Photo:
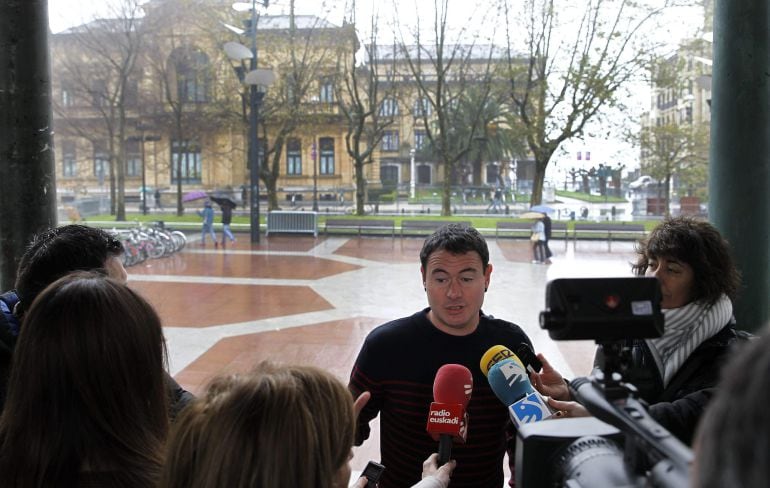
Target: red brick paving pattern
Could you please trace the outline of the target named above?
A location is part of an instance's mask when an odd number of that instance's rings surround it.
[[[250,321],[301,313],[333,309],[332,305],[308,287],[297,286],[244,285],[130,281],[129,285],[143,295],[156,309],[163,320],[164,326],[181,327],[204,327]]]
[[[360,266],[309,256],[263,255],[248,255],[230,254],[224,251],[219,253],[186,253],[168,258],[151,261],[131,269],[131,274],[175,275],[192,276],[213,276],[233,278],[247,278],[302,279],[306,280],[317,279],[361,268]]]
[[[336,254],[382,262],[393,263],[419,263],[419,254],[425,239],[419,238],[391,238],[375,237],[367,238],[350,239],[335,251]]]
[[[215,375],[248,371],[261,361],[268,360],[281,363],[314,365],[330,371],[346,383],[353,363],[366,334],[385,321],[381,319],[358,317],[339,321],[311,324],[304,326],[230,337],[219,341],[207,351],[176,375],[176,379],[187,388],[197,394],[202,392],[207,382]]]

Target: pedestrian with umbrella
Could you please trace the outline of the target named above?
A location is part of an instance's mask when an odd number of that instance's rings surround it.
[[[222,214],[222,219],[221,219],[223,227],[222,244],[224,248],[227,238],[229,238],[231,243],[237,241],[231,231],[230,226],[232,218],[232,212],[236,205],[234,201],[228,197],[211,196],[210,198],[220,206]]]
[[[203,218],[201,237],[201,245],[205,247],[206,234],[209,233],[215,246],[218,247],[218,243],[216,235],[213,229],[214,211],[210,200],[206,200],[204,207],[201,211],[198,211],[198,215]]]
[[[553,212],[553,208],[543,205],[535,205],[530,208],[530,211],[542,213],[543,214],[542,221],[544,228],[544,233],[545,239],[543,243],[545,254],[544,264],[553,264],[550,258],[554,255],[550,248],[549,243],[552,233],[552,222],[549,214]]]

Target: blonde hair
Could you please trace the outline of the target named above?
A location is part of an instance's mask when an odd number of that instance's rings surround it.
[[[159,486],[170,488],[258,487],[263,488],[330,488],[336,475],[347,460],[353,443],[354,417],[351,394],[339,380],[328,372],[310,366],[277,366],[262,362],[251,374],[237,376],[221,377],[211,383],[205,396],[187,408],[174,425],[168,444],[167,461]]]

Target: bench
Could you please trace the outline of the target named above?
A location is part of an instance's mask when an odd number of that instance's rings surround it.
[[[454,223],[471,226],[471,222],[467,221],[460,221],[462,222],[443,220],[439,221],[427,220],[402,220],[400,230],[402,238],[405,235],[410,235],[421,236],[430,235],[441,227],[450,223]]]
[[[325,221],[324,232],[328,235],[330,230],[355,231],[360,236],[365,231],[374,234],[381,234],[389,232],[393,238],[395,235],[395,221],[387,219],[327,219]]]
[[[646,235],[645,225],[641,224],[611,224],[574,222],[573,239],[575,250],[577,240],[579,235],[583,238],[594,239],[592,238],[606,239],[608,244],[608,251],[611,251],[611,243],[613,239],[636,240]]]
[[[267,214],[267,228],[266,237],[273,233],[310,233],[317,238],[317,228],[318,216],[317,212],[272,211]]]
[[[507,233],[511,237],[530,238],[532,222],[520,222],[504,220],[496,222],[495,237],[498,238],[502,234],[504,237]],[[565,250],[567,249],[567,245],[569,238],[569,233],[567,223],[563,222],[552,222],[551,229],[551,241],[554,239],[563,239],[565,244]]]

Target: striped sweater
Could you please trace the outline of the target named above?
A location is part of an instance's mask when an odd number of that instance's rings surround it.
[[[380,488],[406,488],[420,481],[423,460],[437,450],[437,443],[426,432],[428,410],[433,398],[432,386],[437,371],[442,365],[452,363],[465,365],[473,373],[474,389],[467,409],[469,417],[467,442],[463,445],[454,443],[451,456],[458,461],[449,487],[500,488],[504,483],[503,460],[506,449],[514,446],[513,432],[506,407],[496,398],[479,366],[480,358],[490,347],[500,344],[513,349],[524,341],[531,346],[529,338],[517,325],[481,314],[479,326],[472,334],[460,337],[443,333],[429,322],[426,309],[413,315],[387,323],[373,330],[365,340],[352,371],[349,386],[354,395],[370,390],[372,397],[359,416],[355,445],[360,445],[370,434],[369,422],[380,414],[381,438],[381,462],[387,467],[379,484]]]

